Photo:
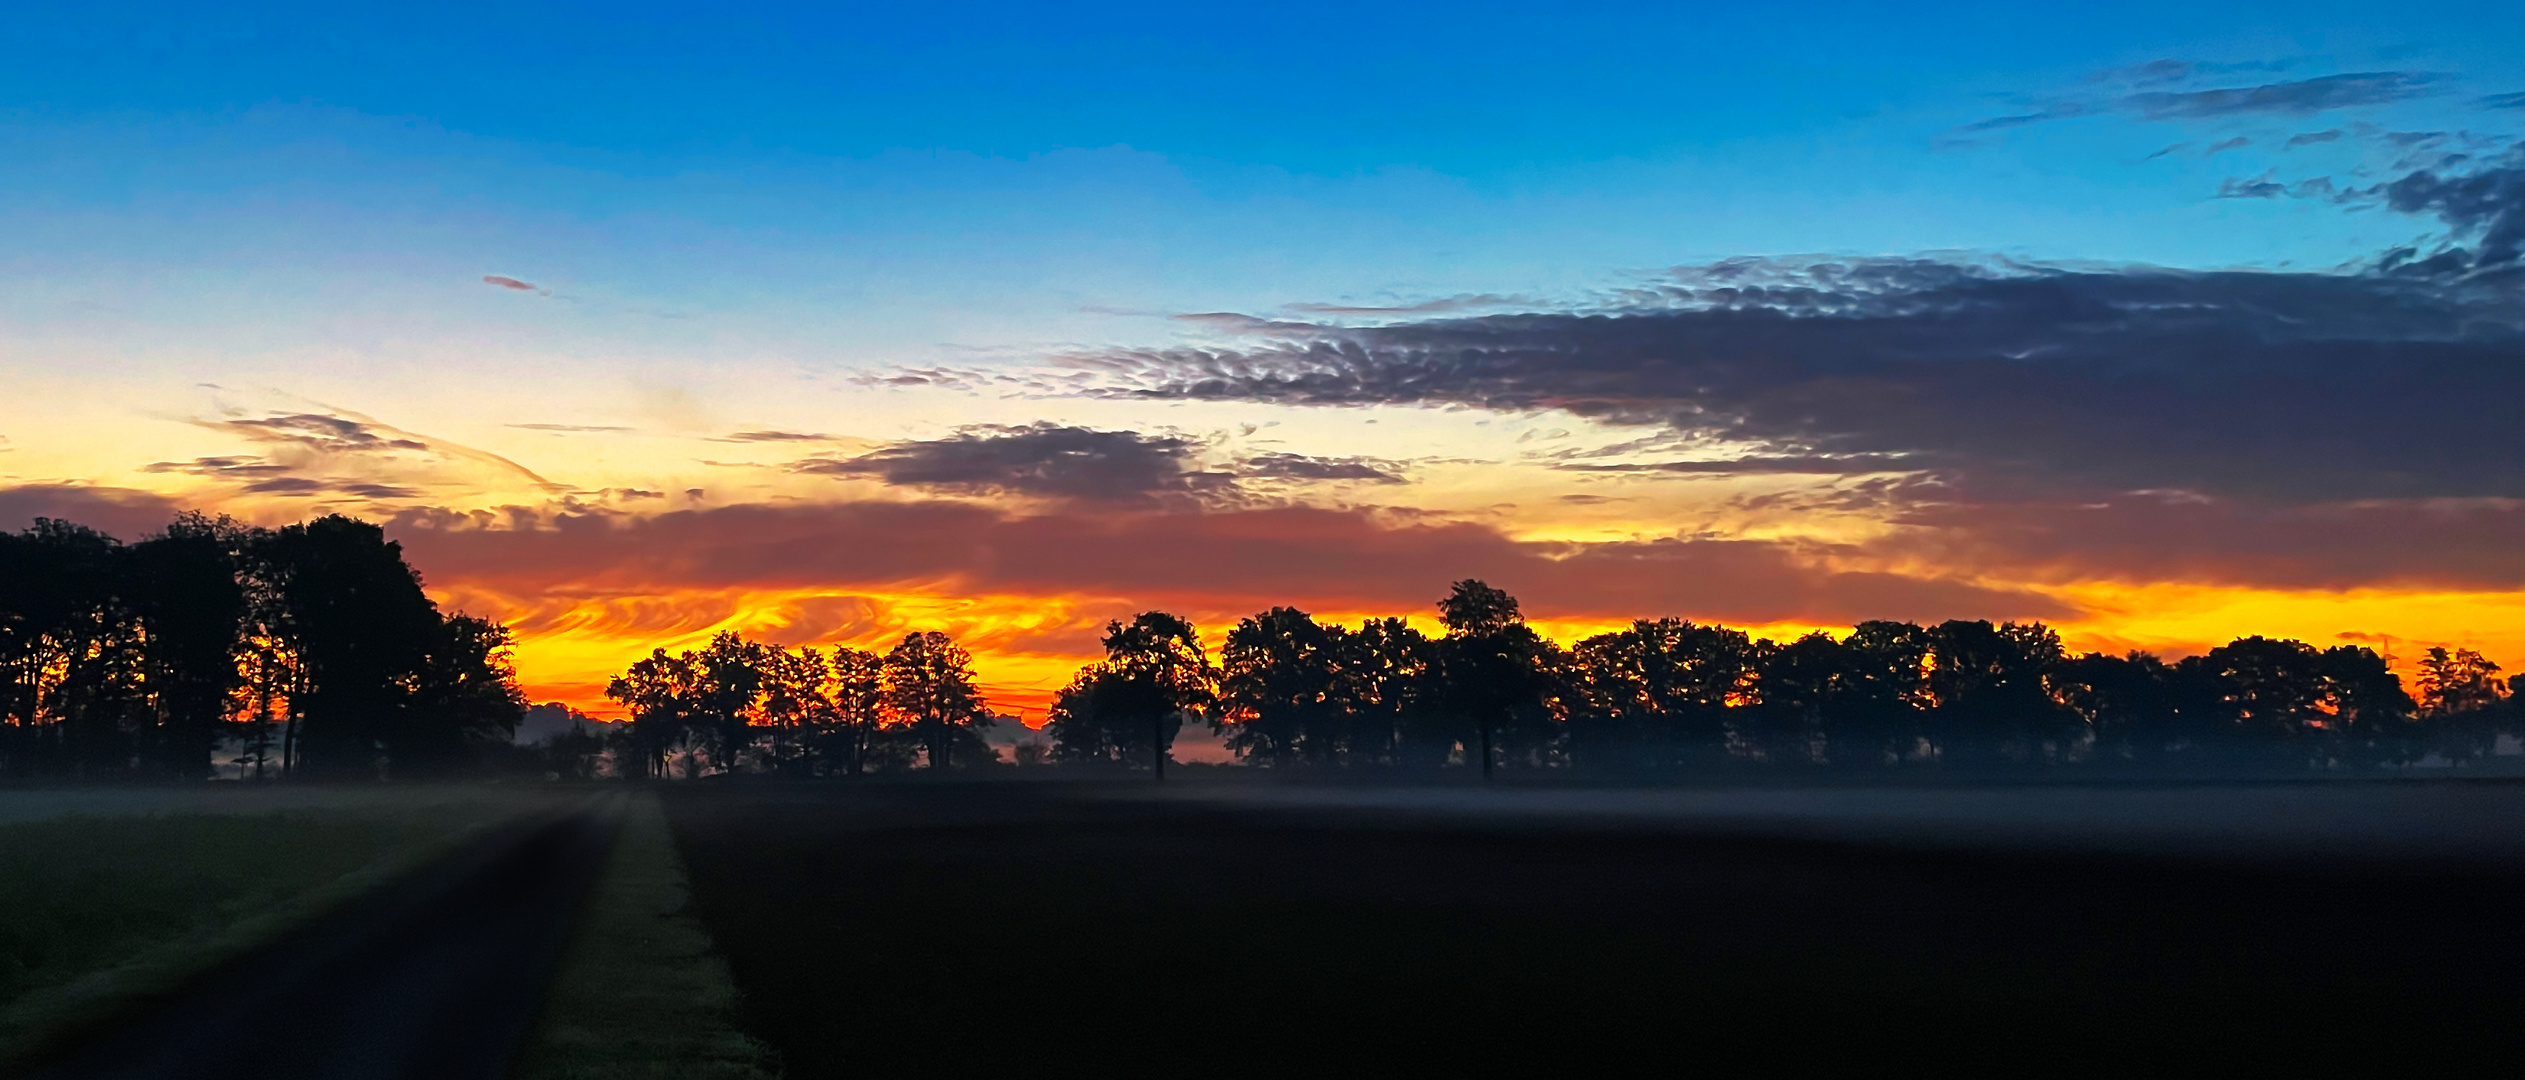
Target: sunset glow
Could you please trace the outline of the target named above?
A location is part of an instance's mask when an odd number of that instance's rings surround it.
[[[2462,645],[2525,666],[2525,466],[2513,433],[2525,362],[2517,235],[2525,220],[2516,20],[2443,13],[2440,31],[2307,30],[2283,43],[2247,16],[2199,29],[2197,55],[2162,58],[2122,20],[2025,39],[1996,19],[1883,20],[1849,11],[1797,47],[1729,41],[1716,15],[1590,15],[1560,29],[1629,58],[1538,74],[1513,41],[1472,33],[1442,65],[1289,29],[1144,31],[1131,12],[987,31],[945,52],[915,23],[654,24],[560,67],[431,63],[471,52],[469,31],[193,34],[150,71],[61,50],[9,72],[0,217],[0,529],[62,516],[133,540],[189,508],[272,526],[335,511],[386,523],[442,605],[509,624],[527,693],[606,716],[605,681],[653,649],[689,649],[723,630],[786,645],[873,647],[936,628],[970,648],[993,706],[1035,721],[1111,620],[1158,608],[1187,615],[1213,644],[1237,618],[1283,603],[1335,620],[1431,613],[1450,580],[1477,576],[1515,593],[1539,629],[1565,644],[1641,617],[1686,616],[1781,639],[1873,618],[2045,620],[2075,649],[2189,655],[2247,633],[2373,646],[2404,667],[2428,645]],[[500,51],[572,35],[568,22],[519,15]],[[695,54],[765,56],[749,73],[692,61]],[[1879,58],[1821,70],[1795,59],[1816,51]],[[986,87],[1028,86],[1019,110]]]

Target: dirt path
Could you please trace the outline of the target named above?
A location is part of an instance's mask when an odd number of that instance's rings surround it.
[[[102,1078],[328,1080],[497,1078],[504,1074],[531,1024],[582,897],[602,864],[620,820],[619,799],[609,799],[566,815],[540,818],[502,830],[464,853],[374,894],[207,978],[188,993],[151,1009],[34,1075],[47,1080]]]

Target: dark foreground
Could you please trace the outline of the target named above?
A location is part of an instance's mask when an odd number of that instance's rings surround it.
[[[604,808],[514,825],[235,963],[82,1045],[35,1074],[47,1080],[408,1080],[495,1080],[505,1074],[531,1024],[579,904],[600,865],[617,818]]]
[[[1267,800],[1149,801],[1086,785],[976,784],[840,788],[676,786],[667,804],[689,863],[697,906],[746,995],[749,1023],[782,1053],[791,1077],[969,1075],[988,1070],[1212,1074],[1623,1069],[1660,1072],[1823,1065],[1909,1071],[1934,1062],[1989,1061],[2018,1071],[2187,1070],[2210,1064],[2348,1066],[2513,1053],[2525,1020],[2525,868],[2492,843],[2479,859],[2275,848],[2265,855],[1995,840],[1966,846],[1921,845],[1884,830],[1786,832],[1663,819],[1460,813]]]

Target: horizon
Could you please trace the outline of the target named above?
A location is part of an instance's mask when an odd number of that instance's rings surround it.
[[[526,10],[415,25],[356,11],[219,13],[136,5],[31,13],[0,79],[1,216],[0,530],[55,516],[134,540],[188,508],[273,526],[338,512],[385,524],[442,606],[510,625],[526,693],[610,717],[603,681],[654,649],[692,649],[723,630],[781,644],[870,647],[936,628],[970,648],[992,706],[1035,723],[1111,620],[1176,611],[1214,643],[1238,617],[1288,603],[1331,623],[1403,615],[1427,629],[1450,581],[1480,577],[1517,595],[1538,630],[1563,644],[1643,618],[1678,616],[1781,640],[1866,619],[2044,621],[2074,650],[2193,655],[2247,634],[2376,647],[2404,673],[2431,644],[2525,662],[2525,476],[2511,436],[2525,369],[2525,26],[2489,4],[2397,12],[2390,30],[2350,6],[2189,9],[2176,42],[2148,12],[1827,11],[1790,32],[1750,14],[1596,8],[1539,19],[1401,5],[1240,19],[1120,5],[1052,17],[1019,7],[605,20]]]

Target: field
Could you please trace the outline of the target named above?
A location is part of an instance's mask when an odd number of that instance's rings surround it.
[[[441,854],[475,830],[540,804],[541,797],[450,788],[383,792],[313,788],[290,791],[16,791],[0,797],[0,965],[0,1062],[40,1042],[114,1016],[133,1001],[171,990],[225,959],[241,954]]]
[[[975,1073],[995,1069],[1148,1073],[1571,1071],[1610,1062],[1659,1071],[2044,1060],[2046,1072],[2411,1060],[2513,1042],[2525,1000],[2525,878],[2513,853],[2525,788],[2496,785],[2277,786],[2249,789],[1828,794],[1803,812],[1798,794],[1522,797],[1466,792],[1222,791],[1006,783],[836,787],[676,785],[667,800],[701,914],[745,996],[745,1020],[797,1077]]]

